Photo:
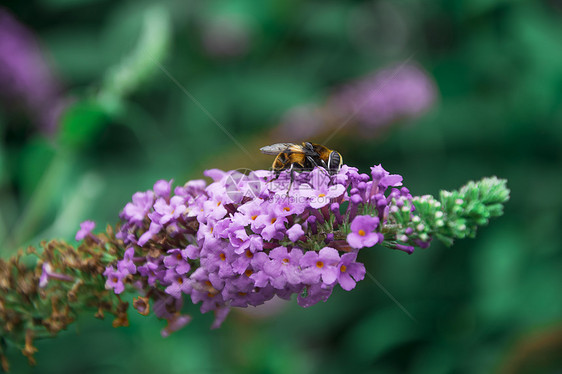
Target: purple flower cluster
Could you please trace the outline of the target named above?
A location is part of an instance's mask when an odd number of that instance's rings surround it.
[[[307,307],[328,299],[337,283],[345,290],[350,290],[365,276],[365,266],[357,260],[358,249],[372,246],[385,240],[382,229],[391,217],[391,210],[402,207],[411,196],[406,188],[393,188],[389,195],[384,194],[388,188],[402,186],[402,176],[389,174],[379,165],[372,168],[371,175],[362,174],[355,168],[344,165],[336,175],[331,176],[322,168],[294,174],[292,181],[288,172],[277,176],[273,172],[261,170],[245,175],[235,171],[208,170],[205,175],[214,181],[208,185],[202,180],[191,181],[172,190],[172,181],[158,181],[152,190],[136,193],[121,213],[122,225],[117,235],[124,243],[127,249],[116,264],[106,268],[106,288],[122,293],[127,282],[133,285],[153,301],[156,315],[167,319],[172,327],[178,320],[185,294],[196,304],[201,303],[201,313],[214,311],[216,317],[212,327],[219,327],[231,307],[257,306],[276,296],[287,300],[296,293],[299,305]]]

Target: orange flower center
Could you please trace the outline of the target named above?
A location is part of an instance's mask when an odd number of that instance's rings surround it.
[[[250,269],[248,269],[243,273],[248,277],[250,277],[253,273],[254,272]]]
[[[272,218],[271,220],[271,224],[274,224],[276,222],[277,218]]]
[[[177,260],[181,260],[182,258],[181,253],[178,253],[176,256]]]
[[[183,278],[182,277],[178,277],[177,280],[177,281],[180,285],[183,284]]]
[[[284,207],[283,210],[287,212],[291,211],[290,210],[290,208],[288,207]]]
[[[224,253],[220,253],[219,256],[219,258],[223,261],[225,261],[226,257]]]
[[[323,193],[322,193],[317,196],[319,197],[324,197],[327,195]]]
[[[117,277],[113,277],[112,279],[114,283],[117,283],[118,282],[118,278]]]
[[[257,215],[254,215],[250,217],[252,218],[250,219],[255,220],[257,217]]]
[[[253,254],[250,250],[246,250],[246,253],[245,254],[247,258],[253,258]]]
[[[324,263],[322,261],[318,261],[316,264],[317,267],[321,269],[322,268],[324,267]]]
[[[366,234],[367,233],[363,230],[361,228],[358,232],[359,235],[361,236],[365,236]]]
[[[345,265],[343,265],[340,267],[340,271],[343,273],[346,272],[347,268]]]
[[[289,258],[285,258],[281,261],[286,264],[289,263],[290,259],[289,261]]]

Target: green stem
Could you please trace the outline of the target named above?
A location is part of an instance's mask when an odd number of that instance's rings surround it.
[[[14,228],[11,236],[7,238],[1,247],[15,248],[22,245],[37,229],[37,227],[44,217],[48,207],[52,202],[52,197],[55,191],[60,185],[61,180],[69,168],[71,158],[64,152],[59,151],[54,156],[39,182]]]

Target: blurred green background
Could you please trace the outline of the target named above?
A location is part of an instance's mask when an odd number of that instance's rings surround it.
[[[233,311],[221,329],[210,332],[211,316],[194,313],[194,322],[165,340],[159,334],[164,322],[130,313],[131,327],[116,329],[86,313],[72,328],[55,339],[38,342],[37,367],[28,367],[25,358],[11,349],[12,373],[421,373],[562,373],[562,1],[485,0],[465,1],[435,0],[360,1],[236,0],[183,1],[31,0],[26,2],[6,0],[0,8],[0,254],[6,258],[18,248],[52,238],[72,240],[81,220],[94,219],[100,227],[117,222],[119,213],[134,192],[149,189],[157,179],[174,179],[178,185],[191,178],[200,178],[205,168],[268,168],[272,160],[259,154],[258,148],[277,140],[304,141],[282,124],[288,113],[303,106],[326,108],[336,90],[382,68],[411,62],[422,68],[437,90],[430,106],[415,116],[372,127],[351,122],[325,144],[343,153],[345,162],[364,171],[379,162],[389,171],[401,174],[413,194],[435,194],[441,189],[455,189],[469,180],[494,175],[507,179],[513,194],[503,216],[480,230],[476,240],[459,240],[450,250],[437,243],[412,255],[377,247],[360,255],[368,270],[393,298],[368,277],[349,293],[338,288],[328,302],[303,310],[294,301],[252,311]],[[307,138],[321,143],[334,132],[318,130]],[[415,319],[411,319],[392,299],[397,300]]]

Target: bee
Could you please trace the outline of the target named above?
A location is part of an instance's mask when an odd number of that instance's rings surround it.
[[[302,144],[286,143],[279,143],[263,147],[259,150],[263,153],[270,155],[277,155],[272,165],[272,168],[278,176],[280,172],[284,170],[289,170],[292,176],[292,171],[309,171],[316,167],[322,167],[331,175],[338,172],[343,162],[341,154],[322,145],[309,142],[303,142]]]

